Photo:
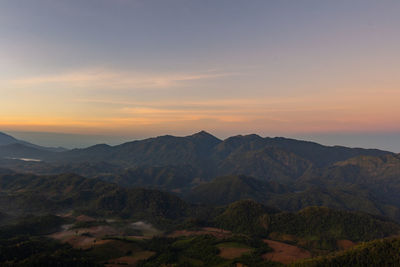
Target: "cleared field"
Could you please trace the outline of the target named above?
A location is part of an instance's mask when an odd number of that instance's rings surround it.
[[[339,248],[344,250],[352,247],[356,245],[357,244],[352,241],[348,240],[339,240],[338,239],[337,244]]]
[[[245,244],[240,243],[236,242],[225,242],[223,243],[219,243],[217,246],[217,247],[222,248],[248,248],[250,249],[251,247]]]
[[[106,266],[109,267],[115,267],[123,265],[124,266],[134,266],[136,265],[138,261],[146,259],[154,255],[154,252],[150,251],[143,251],[139,252],[134,253],[134,255],[130,256],[124,256],[119,258],[108,260],[108,263],[104,265]]]
[[[126,261],[131,260],[135,260],[133,259],[139,260],[149,254],[143,254],[144,250],[139,246],[135,243],[118,240],[105,240],[110,241],[103,244],[99,244],[95,246],[90,250],[87,253],[97,259],[102,263],[111,263],[116,264],[118,258],[118,262]],[[123,258],[121,261],[120,258]]]
[[[49,237],[62,241],[60,242],[68,243],[75,248],[79,248],[86,249],[95,245],[99,243],[97,242],[103,243],[102,238],[106,236],[117,235],[121,233],[119,231],[109,226],[93,226],[95,227],[77,229],[73,230],[66,230],[54,233]]]
[[[230,231],[225,230],[217,228],[207,227],[205,227],[200,230],[195,231],[183,230],[181,230],[175,231],[167,236],[172,237],[187,236],[202,235],[212,235],[217,238],[224,238],[229,237],[232,235]]]
[[[234,242],[224,242],[226,243],[221,243],[216,246],[219,248],[220,252],[219,256],[226,259],[233,259],[237,258],[241,256],[245,253],[250,253],[252,249],[252,248],[246,245]]]
[[[85,215],[81,215],[75,218],[75,219],[80,222],[89,222],[96,221],[96,219],[92,217]]]
[[[267,253],[263,255],[263,258],[268,260],[280,262],[284,264],[288,264],[297,260],[311,257],[311,253],[308,251],[298,247],[284,243],[266,239],[262,240],[269,245],[274,251],[272,252]]]

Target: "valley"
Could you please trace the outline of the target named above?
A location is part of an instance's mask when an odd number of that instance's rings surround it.
[[[397,239],[400,232],[400,200],[396,194],[400,188],[400,156],[386,151],[321,146],[315,143],[279,138],[263,138],[254,135],[233,137],[222,141],[204,132],[186,137],[167,136],[137,141],[114,147],[102,145],[79,150],[43,152],[40,162],[11,159],[11,153],[0,160],[0,246],[4,253],[2,261],[12,266],[55,261],[78,266],[157,266],[173,264],[180,266],[318,266],[318,261],[331,262],[336,256],[350,257],[369,247],[368,242],[377,242],[380,246]],[[22,158],[28,157],[31,150],[19,149],[13,153]],[[16,246],[24,251],[16,259],[12,251]],[[39,246],[43,249],[32,254],[29,246]],[[1,150],[3,154],[10,152],[8,144],[6,150]],[[69,255],[75,255],[72,263]],[[26,249],[20,248],[22,243]]]

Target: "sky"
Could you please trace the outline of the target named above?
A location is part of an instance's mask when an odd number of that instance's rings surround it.
[[[91,145],[98,142],[115,143],[165,134],[184,135],[205,130],[221,138],[239,134],[257,133],[262,136],[284,136],[315,140],[323,143],[365,147],[379,147],[400,153],[400,0],[339,0],[331,1],[309,0],[201,0],[1,0],[0,5],[0,130],[37,143],[70,147]]]

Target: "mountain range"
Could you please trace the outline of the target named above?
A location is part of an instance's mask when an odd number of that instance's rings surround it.
[[[268,137],[264,138],[254,134],[244,136],[240,135],[221,140],[204,131],[186,137],[163,136],[130,142],[115,146],[101,144],[85,148],[56,152],[26,145],[23,142],[0,146],[0,167],[11,169],[15,171],[51,175],[66,173],[73,173],[114,183],[124,187],[144,187],[172,192],[193,203],[206,204],[227,204],[243,199],[250,199],[285,210],[296,211],[309,206],[323,206],[387,216],[400,221],[400,198],[398,193],[400,189],[400,156],[391,152],[374,149],[351,148],[339,146],[326,146],[311,142],[278,137],[272,138]],[[33,158],[41,162],[26,162],[9,158]],[[9,142],[14,139],[7,136]]]
[[[311,142],[284,138],[264,138],[257,135],[236,136],[221,140],[204,131],[187,137],[162,136],[111,146],[103,144],[81,149],[66,150],[41,147],[14,138],[8,135],[1,135],[0,152],[0,251],[0,263],[40,266],[52,262],[77,263],[73,266],[93,266],[135,259],[144,253],[148,255],[136,266],[155,266],[176,264],[186,266],[230,266],[237,264],[248,266],[280,266],[288,261],[272,257],[270,253],[280,253],[279,248],[298,251],[293,260],[314,257],[296,262],[292,266],[345,266],[350,261],[364,265],[375,264],[392,265],[398,258],[398,235],[400,231],[400,155],[387,151],[336,146],[330,147]],[[226,258],[223,252],[236,250],[250,252]],[[366,258],[365,253],[375,256]]]

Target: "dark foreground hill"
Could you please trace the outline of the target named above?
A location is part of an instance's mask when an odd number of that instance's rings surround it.
[[[310,207],[297,212],[285,212],[262,204],[252,200],[243,200],[227,206],[211,205],[207,206],[191,205],[174,195],[156,190],[120,187],[117,184],[70,174],[43,176],[13,173],[3,169],[0,178],[0,208],[1,216],[7,219],[6,225],[0,225],[0,263],[18,263],[20,267],[27,263],[37,266],[59,262],[68,262],[69,266],[93,266],[97,264],[105,264],[111,258],[117,262],[145,255],[139,266],[156,266],[174,264],[189,266],[229,266],[240,263],[250,266],[280,266],[280,264],[266,260],[263,255],[273,250],[264,242],[270,240],[288,242],[309,251],[306,255],[318,255],[338,250],[342,241],[353,243],[392,236],[399,233],[400,226],[388,219],[358,212],[351,212],[332,209],[325,207]],[[234,181],[254,187],[262,186],[265,182],[250,177],[229,177]],[[131,227],[139,225],[146,231],[156,231],[155,237],[144,237],[143,232]],[[227,251],[238,253],[231,258],[224,256]],[[395,259],[391,252],[382,254]],[[269,189],[281,191],[279,187]],[[221,181],[230,178],[222,176]],[[54,239],[70,244],[62,244]],[[159,229],[151,230],[154,226]]]
[[[246,233],[252,235],[256,235],[269,236],[275,239],[286,239],[290,237],[289,241],[297,243],[304,247],[334,250],[338,248],[337,240],[349,240],[354,242],[371,240],[399,234],[400,228],[398,224],[384,218],[374,216],[364,213],[343,211],[321,207],[308,207],[296,213],[284,212],[280,212],[262,205],[256,202],[248,200],[243,200],[229,205],[225,211],[214,219],[219,227],[231,230],[238,233]]]
[[[388,154],[380,156],[359,156],[343,161],[337,162],[331,166],[311,175],[303,177],[300,182],[318,185],[326,187],[345,187],[349,188],[355,185],[368,189],[377,196],[388,203],[393,203],[400,204],[400,155],[392,154]]]
[[[369,266],[399,266],[400,262],[400,238],[389,238],[387,239],[377,240],[361,244],[351,249],[326,256],[313,259],[305,260],[292,264],[289,266],[304,267],[310,267],[325,266],[329,267],[340,266],[354,266],[358,267]]]
[[[6,213],[11,213],[17,215],[22,215],[28,213],[34,213],[41,214],[50,212],[53,213],[65,213],[73,210],[85,213],[94,216],[132,218],[146,219],[152,222],[157,223],[167,220],[178,220],[190,214],[190,205],[173,195],[155,190],[150,190],[138,188],[127,189],[119,187],[115,184],[109,183],[94,179],[88,179],[72,174],[68,174],[53,176],[43,176],[16,174],[0,175],[0,210]]]
[[[115,184],[101,181],[97,179],[89,179],[71,174],[52,176],[43,176],[20,174],[0,174],[0,204],[1,212],[26,214],[27,212],[40,214],[47,213],[65,213],[71,211],[76,211],[99,217],[112,217],[144,219],[153,221],[172,220],[178,221],[194,217],[201,213],[202,207],[188,204],[177,196],[159,191],[139,188],[126,189]],[[397,224],[387,220],[362,213],[333,210],[328,208],[307,208],[296,213],[282,212],[278,209],[265,206],[252,200],[243,200],[229,205],[226,209],[214,204],[215,212],[209,212],[216,215],[215,220],[210,217],[212,222],[225,229],[241,232],[251,233],[251,225],[264,229],[266,233],[275,232],[304,237],[311,235],[326,235],[336,239],[340,238],[358,241],[384,237],[394,233],[400,229]],[[238,176],[238,180],[247,178]],[[258,182],[256,179],[251,182]]]
[[[283,185],[273,181],[264,181],[246,176],[238,176],[232,175],[230,176],[218,177],[209,182],[203,183],[195,187],[184,195],[185,199],[193,203],[208,204],[228,204],[240,200],[251,199],[272,207],[276,207],[282,210],[291,211],[297,211],[310,206],[324,206],[337,209],[366,212],[371,214],[387,216],[397,220],[400,220],[400,210],[396,203],[390,205],[382,199],[378,198],[367,189],[353,185],[346,188],[341,188],[338,186],[328,186],[326,187],[313,185],[303,190],[296,189],[293,185],[291,187]]]

